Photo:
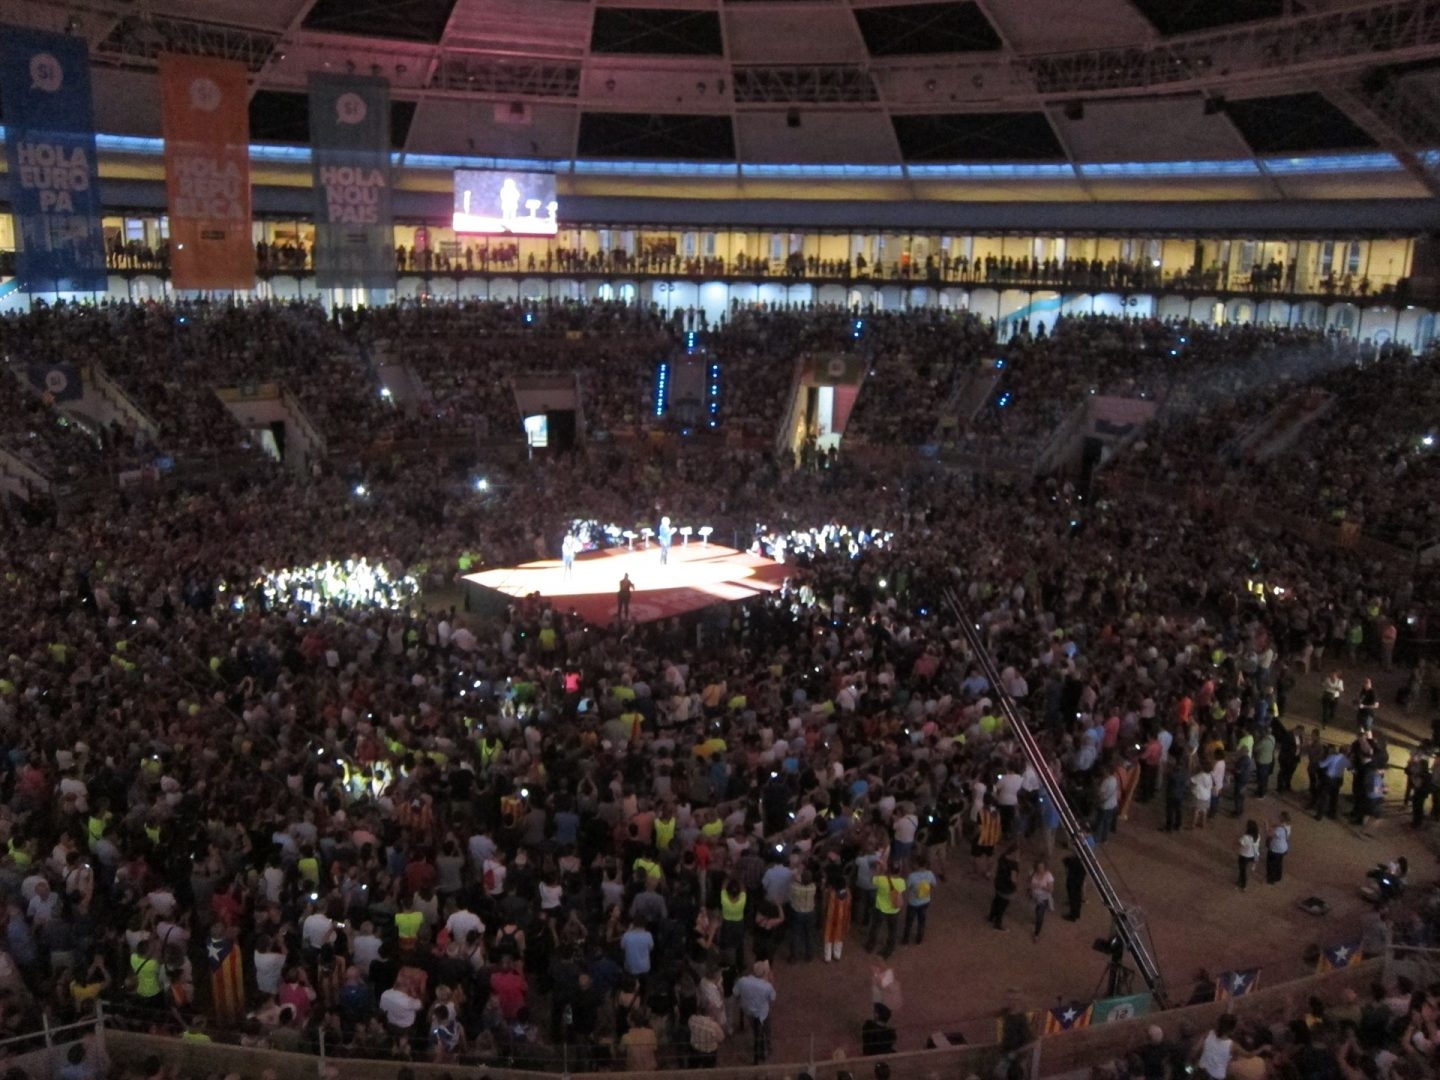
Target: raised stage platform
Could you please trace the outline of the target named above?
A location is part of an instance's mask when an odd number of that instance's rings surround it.
[[[631,620],[645,622],[676,616],[720,602],[742,600],[780,589],[788,569],[774,561],[718,545],[692,541],[688,546],[672,545],[668,564],[661,565],[659,546],[611,549],[577,557],[571,575],[567,577],[560,559],[542,561],[466,575],[462,580],[472,609],[484,611],[537,592],[563,610],[573,610],[590,623],[605,625],[616,620],[618,583],[627,572],[636,588],[631,598]]]

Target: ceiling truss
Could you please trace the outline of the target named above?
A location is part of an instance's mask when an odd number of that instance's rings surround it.
[[[160,54],[167,52],[221,58],[244,63],[251,73],[259,72],[276,52],[282,37],[282,33],[230,26],[195,20],[149,14],[131,14],[120,17],[92,50],[93,62],[116,67],[149,67],[155,64]]]
[[[1433,196],[1440,197],[1440,124],[1435,117],[1440,106],[1429,89],[1405,80],[1384,80],[1376,87],[1363,80],[1330,81],[1324,88],[1325,95],[1355,123],[1395,157]]]
[[[879,101],[879,93],[871,74],[863,67],[846,65],[776,66],[758,66],[736,66],[733,71],[733,96],[736,104],[775,104],[792,105],[865,103]]]

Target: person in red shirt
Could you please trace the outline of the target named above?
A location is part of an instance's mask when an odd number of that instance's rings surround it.
[[[514,1022],[527,1003],[528,983],[523,973],[517,966],[513,957],[506,955],[501,957],[499,970],[491,975],[491,990],[506,1022]]]
[[[405,867],[404,876],[407,887],[412,892],[416,892],[425,887],[434,887],[438,880],[438,872],[427,850],[422,849],[417,851]]]

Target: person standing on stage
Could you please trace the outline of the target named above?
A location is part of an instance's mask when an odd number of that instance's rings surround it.
[[[623,621],[629,618],[631,595],[634,589],[634,585],[627,572],[622,578],[619,584],[617,599],[618,616],[619,620]]]
[[[668,564],[668,557],[674,532],[671,526],[671,519],[667,516],[662,516],[657,534],[660,551],[660,561],[662,565]]]
[[[575,556],[579,544],[577,539],[573,533],[567,532],[562,541],[562,556],[564,577],[568,580],[572,575]]]

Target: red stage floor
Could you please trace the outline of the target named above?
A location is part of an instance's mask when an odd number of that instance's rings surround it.
[[[667,618],[721,602],[745,599],[781,588],[788,568],[773,561],[719,545],[694,543],[672,546],[668,565],[661,565],[659,546],[612,549],[576,558],[572,574],[566,578],[561,560],[548,560],[468,575],[463,580],[475,586],[519,598],[537,592],[563,609],[573,609],[589,622],[604,625],[615,620],[618,583],[627,572],[636,587],[631,599],[631,619],[641,622]]]

